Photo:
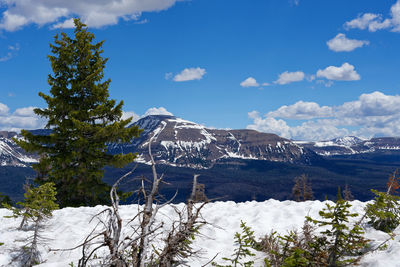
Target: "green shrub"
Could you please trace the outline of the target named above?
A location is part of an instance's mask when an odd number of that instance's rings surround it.
[[[27,187],[25,194],[24,193],[25,198],[24,202],[19,202],[16,204],[22,208],[17,208],[7,204],[3,205],[14,213],[12,216],[5,216],[13,218],[22,217],[20,228],[29,220],[36,222],[38,222],[46,218],[51,218],[53,210],[58,209],[58,204],[55,203],[56,199],[56,191],[53,183],[47,183],[35,188]]]
[[[392,232],[400,223],[400,202],[399,204],[400,197],[395,195],[397,189],[400,188],[399,183],[398,171],[396,170],[389,178],[387,185],[387,192],[380,192],[376,190],[370,190],[375,194],[375,198],[373,204],[367,204],[366,209],[366,216],[369,220],[368,223],[373,227],[378,230],[386,232]]]
[[[258,244],[258,249],[267,254],[267,258],[264,260],[267,267],[276,267],[280,266],[291,267],[316,266],[326,266],[327,260],[326,246],[327,242],[325,237],[316,235],[315,232],[315,228],[306,220],[300,233],[296,231],[291,231],[286,235],[279,235],[275,232],[266,235]]]
[[[252,257],[256,255],[250,250],[255,247],[256,247],[256,243],[254,235],[254,231],[252,231],[250,227],[246,226],[245,222],[241,221],[240,228],[242,229],[242,233],[236,232],[234,237],[235,241],[235,244],[237,247],[232,255],[232,258],[228,258],[224,257],[223,260],[229,263],[226,265],[220,265],[214,262],[212,264],[213,266],[222,267],[232,267],[241,266],[250,267],[254,265],[254,261],[241,262],[245,257]]]
[[[358,214],[349,212],[351,205],[341,197],[339,190],[336,205],[327,204],[319,213],[322,219],[317,220],[307,216],[303,227],[300,233],[296,231],[291,231],[286,235],[277,235],[275,231],[266,236],[258,243],[256,247],[267,254],[265,261],[266,265],[270,267],[300,267],[305,266],[309,267],[326,266],[343,266],[355,264],[359,261],[364,253],[368,242],[363,236],[364,233],[360,226],[356,225],[352,227],[349,226],[349,218],[358,216]],[[315,230],[322,227],[324,230],[319,233]]]
[[[375,190],[370,190],[376,195],[373,203],[367,204],[366,209],[366,216],[369,220],[368,222],[374,229],[386,232],[390,232],[394,230],[400,223],[400,202],[399,204],[400,197],[396,196],[386,193]]]
[[[319,214],[322,218],[322,220],[316,220],[306,216],[307,220],[319,227],[329,227],[320,233],[326,238],[326,243],[325,245],[328,256],[328,266],[343,266],[357,263],[360,259],[367,245],[368,240],[363,237],[364,232],[361,227],[357,224],[350,228],[348,225],[349,223],[349,218],[358,216],[358,213],[351,213],[348,209],[352,206],[348,202],[338,197],[336,204],[332,206],[327,203],[326,206]]]

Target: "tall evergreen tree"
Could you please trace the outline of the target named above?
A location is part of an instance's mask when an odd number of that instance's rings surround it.
[[[25,130],[21,131],[23,139],[15,141],[26,151],[39,153],[41,157],[40,162],[33,166],[38,174],[36,181],[40,184],[53,181],[57,190],[57,200],[61,207],[70,206],[105,204],[109,202],[108,193],[111,187],[102,181],[105,166],[123,167],[134,160],[135,156],[133,153],[112,155],[107,153],[107,143],[113,142],[120,143],[129,142],[133,137],[138,137],[141,132],[137,126],[126,128],[132,118],[122,120],[122,112],[123,100],[117,104],[115,100],[109,99],[109,93],[108,88],[111,80],[104,80],[104,70],[107,59],[101,56],[103,42],[93,43],[95,37],[80,20],[76,18],[75,23],[74,38],[69,37],[66,33],[56,34],[54,44],[50,44],[52,53],[49,57],[53,73],[48,76],[48,82],[51,87],[49,96],[42,92],[38,93],[47,103],[49,107],[42,109],[38,108],[34,110],[36,114],[48,120],[46,128],[53,130],[49,135],[37,135]]]

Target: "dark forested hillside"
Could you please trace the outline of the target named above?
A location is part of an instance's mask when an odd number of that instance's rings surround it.
[[[159,173],[164,173],[167,184],[163,184],[161,190],[166,198],[171,197],[178,190],[175,202],[180,202],[186,200],[191,186],[193,174],[200,174],[199,182],[205,184],[205,192],[208,198],[224,200],[245,201],[254,199],[260,201],[271,198],[282,200],[291,199],[291,192],[294,177],[305,174],[311,179],[314,193],[316,199],[322,200],[327,196],[330,200],[335,198],[338,186],[344,187],[347,183],[355,198],[363,201],[372,199],[371,188],[383,190],[389,175],[400,166],[400,152],[382,153],[380,154],[364,154],[330,157],[325,157],[314,161],[312,165],[286,163],[256,160],[244,160],[240,159],[220,161],[209,169],[195,169],[159,164],[157,166]],[[0,192],[7,194],[15,201],[22,199],[23,193],[22,187],[25,177],[34,177],[34,172],[29,168],[7,167],[0,167]],[[121,185],[120,189],[127,191],[134,191],[139,181],[140,176],[151,178],[151,169],[149,165],[139,164],[134,174]],[[107,168],[105,181],[111,183],[132,168],[133,164],[123,169]]]

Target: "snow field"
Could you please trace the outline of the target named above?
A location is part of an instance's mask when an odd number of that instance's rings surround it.
[[[284,234],[291,230],[300,229],[304,222],[304,217],[308,215],[314,218],[319,218],[318,213],[325,206],[325,202],[315,201],[298,202],[290,201],[279,201],[271,199],[263,202],[247,202],[243,203],[227,202],[216,202],[207,204],[202,211],[203,218],[210,223],[200,229],[200,236],[196,237],[193,246],[195,250],[202,249],[199,257],[190,259],[189,265],[195,267],[201,266],[208,262],[217,254],[215,261],[223,264],[222,257],[230,257],[234,250],[234,233],[240,231],[240,221],[243,221],[254,230],[256,237],[259,238],[273,230],[279,233]],[[46,223],[46,229],[41,235],[47,239],[45,246],[41,248],[44,262],[37,266],[46,267],[68,266],[72,262],[76,264],[81,255],[81,249],[64,252],[49,252],[48,248],[70,248],[80,244],[97,223],[96,219],[89,224],[91,217],[106,208],[104,205],[95,207],[65,208],[54,212],[54,216]],[[0,242],[6,243],[0,249],[0,266],[19,266],[15,263],[10,263],[13,251],[24,245],[31,232],[17,230],[21,219],[12,219],[3,217],[12,213],[5,209],[0,209]],[[361,266],[387,267],[400,266],[400,239],[398,235],[388,243],[388,249],[384,251],[377,251],[366,255],[362,261]],[[171,225],[172,221],[177,219],[173,206],[167,206],[160,210],[158,216],[158,222],[164,221],[167,230]],[[367,226],[365,237],[372,240],[372,245],[376,246],[388,238],[387,234]],[[138,205],[125,205],[120,207],[121,215],[125,222],[136,214]],[[352,201],[351,212],[363,213],[366,203],[358,201]],[[257,252],[255,266],[262,266],[263,254]],[[162,246],[162,233],[158,233],[156,245]],[[178,203],[175,207],[182,211],[184,205]],[[351,222],[357,222],[359,218],[351,218]],[[394,232],[400,235],[400,226]],[[129,226],[125,228],[126,232],[130,230]]]

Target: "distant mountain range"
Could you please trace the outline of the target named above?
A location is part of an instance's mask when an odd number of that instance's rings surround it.
[[[157,163],[180,167],[186,167],[199,169],[210,168],[216,163],[237,159],[260,160],[301,164],[312,164],[312,160],[319,156],[327,156],[348,155],[381,151],[400,150],[400,138],[389,137],[379,138],[374,138],[367,140],[352,136],[343,137],[327,141],[310,142],[300,141],[292,141],[273,134],[259,132],[252,130],[231,130],[211,129],[195,123],[172,116],[162,115],[150,115],[134,123],[144,130],[140,137],[127,144],[109,144],[109,153],[126,153],[133,152],[138,154],[137,163],[149,163],[148,145],[150,138],[154,136],[152,147],[153,154]],[[37,155],[28,154],[15,144],[12,138],[21,138],[16,132],[0,131],[0,166],[26,167],[38,160]],[[49,134],[49,130],[34,130],[38,134]]]
[[[371,153],[379,151],[395,151],[400,150],[400,138],[396,137],[386,137],[367,139],[363,139],[353,136],[348,136],[346,137],[338,138],[328,141],[311,142],[295,141],[295,143],[305,148],[309,148],[316,153],[323,156],[348,155],[366,153]]]
[[[389,137],[366,140],[352,136],[317,142],[293,141],[278,136],[274,134],[262,133],[252,130],[231,130],[211,129],[195,123],[172,116],[158,115],[150,115],[134,123],[144,130],[140,137],[125,144],[108,144],[109,153],[137,153],[139,165],[135,172],[135,176],[151,177],[151,169],[148,165],[150,160],[148,152],[148,145],[151,137],[154,136],[151,148],[160,172],[164,173],[169,184],[164,184],[162,190],[166,197],[174,195],[178,188],[180,193],[175,201],[185,201],[185,194],[191,191],[191,178],[194,173],[201,174],[199,182],[205,184],[206,195],[210,198],[216,198],[225,200],[244,201],[253,199],[264,200],[270,197],[281,200],[290,199],[293,178],[306,173],[312,181],[316,199],[322,200],[326,197],[334,200],[338,186],[349,185],[357,199],[367,200],[372,197],[370,189],[384,190],[388,175],[400,166],[400,138]],[[0,192],[9,195],[15,202],[23,198],[23,184],[26,178],[35,176],[30,164],[38,161],[38,156],[25,153],[12,139],[21,137],[16,132],[4,132],[0,133]],[[105,181],[111,184],[119,177],[132,168],[133,164],[123,169],[106,168]],[[121,190],[130,191],[138,185],[133,181],[127,181],[121,185]],[[32,132],[43,135],[50,134],[50,130],[42,129]]]

